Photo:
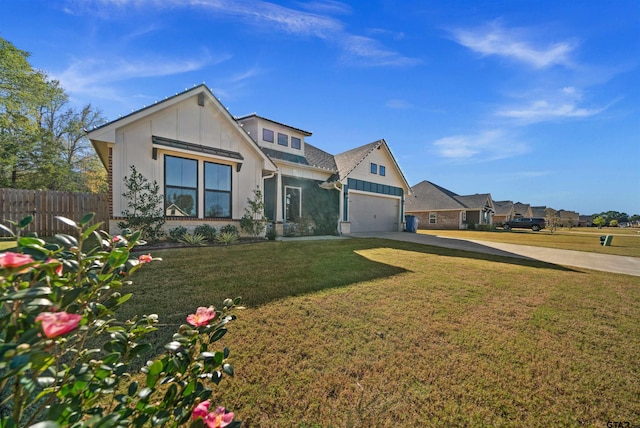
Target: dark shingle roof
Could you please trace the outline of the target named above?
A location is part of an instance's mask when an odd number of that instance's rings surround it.
[[[332,155],[305,142],[305,156],[299,155],[265,147],[260,147],[266,155],[273,160],[281,160],[294,163],[321,168],[329,171],[335,173],[337,170],[334,158]]]
[[[506,215],[510,214],[513,207],[513,202],[511,201],[494,201],[493,203],[495,211],[495,215]]]
[[[449,190],[425,180],[410,188],[412,189],[413,196],[406,199],[406,211],[413,211],[438,210],[463,209],[484,209],[490,199],[490,194],[478,194],[461,196]]]

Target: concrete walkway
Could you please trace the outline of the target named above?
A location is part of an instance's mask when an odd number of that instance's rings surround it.
[[[595,253],[511,244],[474,240],[467,240],[441,237],[424,234],[400,232],[377,232],[373,233],[353,233],[345,236],[357,238],[378,238],[409,242],[488,254],[537,260],[558,265],[569,266],[637,276],[640,276],[640,258],[634,257],[601,254]]]

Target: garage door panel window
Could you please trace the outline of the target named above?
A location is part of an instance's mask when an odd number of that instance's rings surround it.
[[[212,217],[231,218],[231,192],[232,188],[231,177],[231,166],[228,165],[206,162],[204,163],[205,199],[205,217]]]
[[[193,216],[197,216],[198,172],[198,162],[192,159],[188,159],[171,156],[165,156],[165,211],[168,215]]]

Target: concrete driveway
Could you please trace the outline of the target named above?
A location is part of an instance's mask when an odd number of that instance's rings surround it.
[[[640,277],[640,258],[623,256],[609,255],[595,253],[511,244],[474,240],[467,240],[447,238],[424,234],[400,232],[374,232],[370,233],[362,232],[349,234],[344,236],[359,238],[378,238],[409,242],[488,254],[519,258],[532,259],[554,264],[631,275]]]

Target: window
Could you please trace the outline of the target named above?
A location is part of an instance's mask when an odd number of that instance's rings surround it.
[[[370,166],[370,170],[371,174],[377,174],[377,164],[373,163],[371,163]]]
[[[301,139],[296,137],[291,136],[291,147],[295,149],[301,149]]]
[[[231,218],[231,166],[216,163],[204,162],[204,213],[205,217],[218,217]]]
[[[288,135],[280,133],[278,133],[278,144],[284,146],[288,146]]]
[[[467,217],[467,213],[466,211],[462,211],[462,221],[466,221]]]
[[[429,224],[436,224],[437,218],[437,213],[429,213]]]
[[[381,176],[385,176],[386,174],[386,167],[381,165],[379,167],[379,175]]]
[[[195,160],[182,158],[171,156],[165,156],[165,214],[171,216],[186,216],[191,217],[197,215],[197,201],[198,189],[197,185],[198,177],[198,162]]]
[[[274,131],[264,128],[263,129],[263,141],[267,142],[274,143]]]
[[[286,221],[295,222],[299,220],[301,216],[301,188],[285,186],[285,207]]]

